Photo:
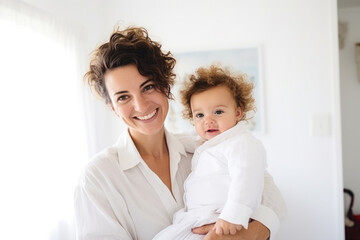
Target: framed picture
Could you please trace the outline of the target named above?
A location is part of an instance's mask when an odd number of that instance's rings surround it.
[[[170,101],[170,107],[168,117],[166,121],[166,127],[170,130],[177,133],[193,131],[193,127],[189,121],[182,118],[182,113],[183,107],[180,101],[179,91],[180,91],[184,83],[189,75],[195,73],[196,69],[200,67],[208,67],[212,64],[216,64],[228,69],[235,74],[246,74],[248,80],[254,83],[254,90],[253,95],[256,102],[256,111],[248,114],[253,117],[248,121],[249,129],[254,132],[265,133],[264,120],[263,87],[261,69],[261,57],[259,45],[254,47],[249,47],[232,49],[189,52],[174,53],[174,56],[177,61],[175,68],[175,71],[177,75],[176,83],[172,91],[175,96],[175,101]]]
[[[356,58],[356,63],[357,71],[358,79],[360,82],[360,42],[355,44]]]

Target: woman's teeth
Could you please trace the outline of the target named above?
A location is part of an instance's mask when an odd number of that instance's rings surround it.
[[[141,120],[147,120],[151,118],[155,115],[157,110],[156,109],[151,113],[147,115],[139,117],[141,116],[136,117]]]

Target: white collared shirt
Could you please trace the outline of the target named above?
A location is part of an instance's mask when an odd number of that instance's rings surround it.
[[[77,239],[88,239],[98,240],[102,239],[141,240],[150,239],[161,230],[172,223],[172,216],[174,212],[183,207],[183,184],[190,171],[191,156],[187,155],[182,145],[173,135],[166,133],[166,139],[169,149],[171,162],[170,164],[173,195],[157,175],[150,170],[139,154],[128,132],[126,130],[120,137],[115,146],[107,149],[99,154],[90,162],[82,176],[75,194],[75,207],[77,223]]]
[[[80,178],[78,186],[75,191],[75,207],[77,240],[150,240],[161,230],[172,223],[173,214],[179,209],[184,207],[183,196],[183,185],[185,180],[190,172],[192,154],[186,154],[183,144],[185,140],[188,145],[191,138],[184,137],[178,138],[166,131],[166,139],[170,154],[170,165],[173,195],[157,175],[150,170],[139,154],[128,132],[125,131],[114,146],[108,148],[96,155],[87,166]],[[253,218],[261,222],[270,229],[272,235],[278,230],[279,220],[283,215],[285,208],[282,198],[270,175],[266,175],[262,205],[257,209]]]

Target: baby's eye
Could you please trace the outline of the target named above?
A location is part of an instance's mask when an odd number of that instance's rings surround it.
[[[215,113],[216,115],[220,115],[225,112],[222,110],[216,110]]]
[[[198,113],[194,116],[197,118],[200,118],[204,117],[204,114],[200,113]]]

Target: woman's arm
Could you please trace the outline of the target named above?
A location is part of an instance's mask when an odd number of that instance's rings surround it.
[[[130,233],[122,226],[121,221],[126,222],[125,219],[118,219],[114,214],[114,212],[109,202],[106,198],[106,194],[103,192],[101,187],[94,178],[92,174],[84,174],[80,180],[79,186],[76,188],[74,197],[75,209],[76,231],[77,240],[96,240],[105,238],[111,240],[119,239],[126,240],[132,240]],[[122,209],[126,209],[126,204],[119,196],[118,200],[118,204]],[[123,212],[124,216],[126,216],[126,211]]]
[[[193,229],[193,232],[197,234],[208,234],[204,240],[266,240],[270,237],[275,235],[279,228],[280,222],[286,215],[286,206],[284,201],[280,192],[276,186],[271,175],[266,172],[264,176],[264,187],[261,204],[255,211],[252,217],[253,221],[249,223],[248,229],[243,229],[233,236],[232,235],[222,236],[218,236],[212,231],[214,224],[211,224],[196,228]]]
[[[204,240],[265,240],[269,239],[270,233],[269,229],[267,228],[261,223],[257,221],[253,221],[248,224],[248,229],[243,228],[234,235],[224,235],[220,236],[215,233],[214,228],[213,229],[214,224],[211,224],[207,225],[197,228],[193,229],[193,232],[197,234],[202,234],[202,235],[206,234]]]
[[[264,179],[264,187],[261,204],[255,211],[252,216],[252,219],[256,220],[260,222],[264,225],[270,230],[271,236],[275,235],[279,229],[280,223],[284,218],[286,214],[286,205],[284,200],[279,190],[275,184],[271,175],[267,172],[265,172]]]

